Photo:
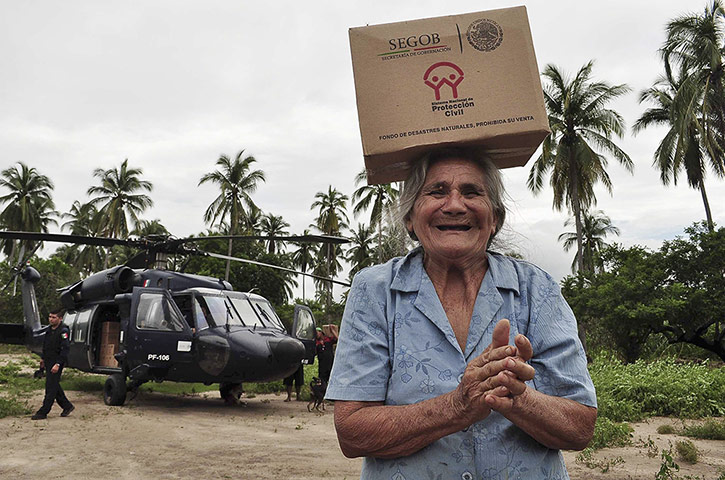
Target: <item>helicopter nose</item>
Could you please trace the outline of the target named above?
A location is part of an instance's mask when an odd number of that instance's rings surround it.
[[[298,340],[290,338],[284,338],[275,343],[271,343],[270,347],[275,358],[279,362],[285,364],[295,364],[300,362],[303,358],[305,354],[305,346]]]

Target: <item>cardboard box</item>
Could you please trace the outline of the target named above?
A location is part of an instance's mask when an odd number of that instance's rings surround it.
[[[107,321],[102,323],[101,324],[101,342],[104,344],[116,344],[119,342],[120,332],[120,323],[118,322]]]
[[[322,326],[323,334],[326,336],[330,337],[334,337],[338,338],[339,334],[338,326],[334,324],[327,324]]]
[[[525,6],[474,13],[355,28],[349,31],[361,135],[369,185],[403,180],[408,176],[409,162],[434,146],[467,145],[485,147],[499,168],[524,165],[549,133],[548,119],[543,100],[543,94]]]
[[[118,363],[114,356],[118,349],[118,346],[114,344],[109,344],[107,345],[101,345],[99,355],[99,365],[109,367],[118,367]]]

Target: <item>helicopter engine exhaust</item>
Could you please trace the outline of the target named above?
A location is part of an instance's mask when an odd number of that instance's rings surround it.
[[[142,282],[141,276],[132,269],[125,266],[119,266],[100,272],[94,274],[74,285],[60,295],[64,308],[71,309],[75,308],[77,304],[85,299],[94,298],[112,298],[117,294],[130,292],[134,286],[140,286]]]

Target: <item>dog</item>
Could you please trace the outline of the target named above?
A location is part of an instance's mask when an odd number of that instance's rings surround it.
[[[310,383],[311,399],[307,406],[308,411],[311,412],[313,409],[321,413],[325,410],[325,402],[324,397],[326,392],[327,384],[324,380],[314,376]]]

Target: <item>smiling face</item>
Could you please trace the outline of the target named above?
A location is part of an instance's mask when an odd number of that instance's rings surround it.
[[[494,233],[496,228],[496,219],[486,192],[486,179],[483,170],[476,164],[468,160],[453,157],[437,161],[429,168],[422,188],[416,199],[412,210],[406,223],[407,229],[413,231],[421,243],[427,255],[436,261],[461,262],[479,262],[485,258],[485,253],[489,239]]]

